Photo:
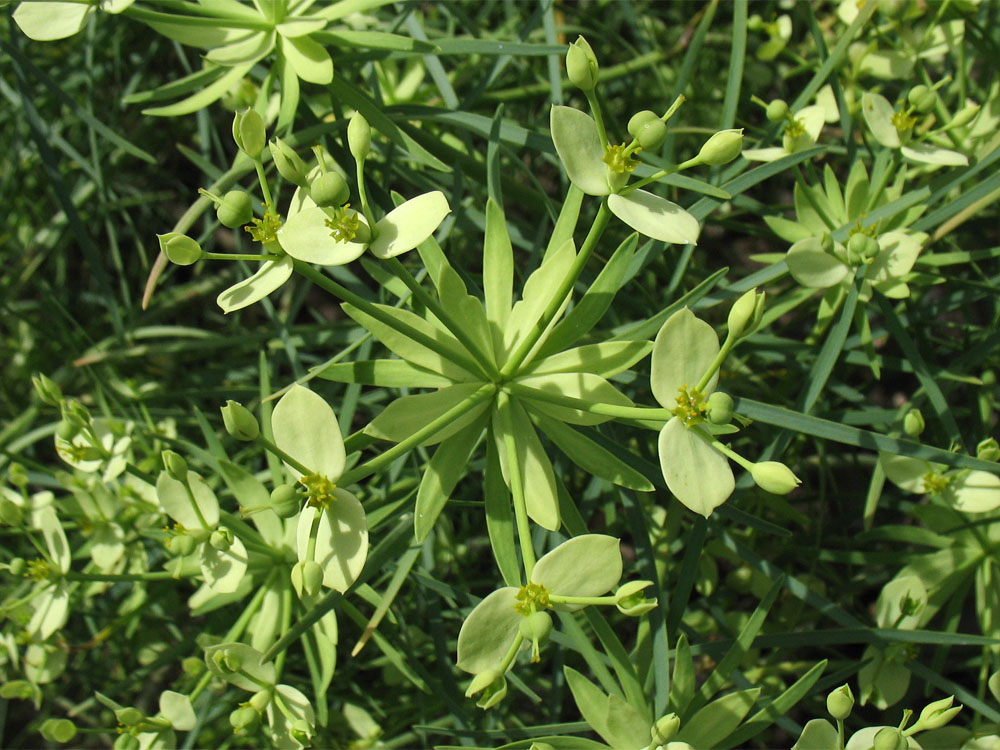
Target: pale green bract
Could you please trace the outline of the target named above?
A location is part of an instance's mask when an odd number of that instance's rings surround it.
[[[605,156],[595,120],[585,113],[569,107],[556,105],[551,109],[550,128],[553,142],[571,182],[586,194],[596,196],[608,196],[608,208],[623,222],[640,233],[663,242],[681,244],[696,244],[700,230],[700,224],[693,216],[676,204],[646,191],[614,189],[609,181],[609,168],[602,160]]]
[[[24,34],[35,41],[53,41],[69,37],[79,32],[83,27],[91,14],[98,9],[115,14],[121,13],[133,4],[134,0],[101,0],[92,4],[72,2],[43,2],[27,1],[19,4],[12,17]]]
[[[792,118],[803,131],[795,136],[783,135],[782,146],[756,149],[745,149],[742,153],[743,157],[751,161],[771,162],[793,153],[802,151],[815,145],[818,139],[826,118],[826,111],[823,105],[818,104],[805,107],[793,114]]]
[[[736,481],[727,459],[705,441],[708,436],[703,425],[688,426],[677,416],[673,416],[662,429],[658,441],[658,453],[665,482],[677,499],[691,510],[707,517],[732,494]],[[677,407],[677,399],[680,388],[694,388],[712,365],[720,350],[718,338],[711,326],[700,320],[686,307],[671,315],[661,328],[653,344],[650,381],[654,397],[665,409],[672,410]],[[714,390],[718,377],[717,371],[701,391],[705,397]]]
[[[890,102],[880,94],[865,91],[862,97],[862,111],[866,124],[877,142],[890,149],[899,149],[901,154],[910,161],[937,166],[969,166],[968,157],[957,151],[936,146],[931,143],[913,140],[913,126],[900,130],[896,123],[902,113],[897,113]]]
[[[299,515],[296,534],[296,548],[299,561],[315,560],[324,571],[323,586],[344,592],[357,578],[364,566],[368,550],[368,532],[365,514],[360,502],[352,493],[338,487],[323,509],[309,505]],[[272,414],[272,428],[275,444],[298,462],[335,485],[344,470],[346,458],[342,434],[334,411],[321,396],[300,385],[294,385],[279,401]],[[286,464],[289,471],[298,479],[302,480],[302,472]],[[310,538],[315,533],[313,556],[309,557]]]
[[[962,469],[944,471],[944,466],[921,459],[882,453],[880,462],[888,479],[901,489],[909,493],[920,494],[932,493],[957,510],[968,513],[986,513],[1000,508],[1000,477],[987,471]],[[943,485],[939,490],[932,485],[935,478],[939,478]]]

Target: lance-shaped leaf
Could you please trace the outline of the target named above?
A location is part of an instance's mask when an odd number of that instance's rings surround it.
[[[790,273],[799,284],[811,288],[829,288],[842,282],[850,274],[850,268],[841,260],[823,249],[821,238],[816,236],[810,236],[796,242],[790,247],[786,256],[786,260]]]
[[[533,569],[531,577],[532,582],[542,585],[552,594],[567,596],[594,597],[603,595],[616,586],[622,576],[622,562],[619,539],[601,534],[588,534],[569,539],[539,559]],[[564,605],[569,609],[579,609],[581,605]]]
[[[338,241],[331,236],[331,229],[326,223],[328,217],[323,208],[313,206],[299,211],[292,215],[278,231],[277,238],[282,248],[293,258],[307,262],[330,266],[337,265],[344,265],[358,258],[365,250],[365,243],[352,241],[348,242]],[[351,208],[345,211],[367,226],[363,216]]]
[[[223,46],[215,48],[205,55],[205,59],[219,65],[230,66],[245,63],[258,61],[268,54],[275,46],[275,36],[273,32],[255,32],[247,37]]]
[[[482,383],[460,383],[429,393],[397,398],[364,429],[365,433],[381,439],[397,442],[405,440],[432,421],[469,398],[482,387]],[[434,444],[450,437],[476,420],[489,406],[490,401],[486,400],[472,408],[460,417],[447,424],[424,441],[424,445]]]
[[[242,689],[255,693],[260,690],[262,685],[275,685],[276,673],[273,662],[264,662],[262,653],[245,644],[237,642],[225,642],[205,648],[205,662],[210,672],[220,679]],[[215,660],[220,652],[225,655],[222,666]],[[238,670],[231,668],[238,666]]]
[[[165,471],[161,471],[156,484],[157,498],[163,511],[186,529],[197,531],[214,529],[219,523],[219,505],[215,494],[199,475],[189,470],[187,477],[187,486],[173,478]]]
[[[569,270],[576,256],[576,250],[570,238],[548,257],[543,262],[529,277],[525,283],[522,292],[522,298],[513,307],[504,332],[504,347],[508,353],[512,353],[538,322]]]
[[[469,459],[485,426],[486,417],[484,416],[442,442],[435,452],[421,480],[417,495],[414,514],[415,538],[418,543],[425,540],[460,479],[467,473]]]
[[[368,554],[368,534],[366,516],[360,502],[351,492],[338,488],[334,490],[334,499],[322,513],[316,526],[313,558],[323,570],[323,585],[341,592],[347,591],[361,573]],[[297,554],[300,561],[308,560],[310,536],[318,509],[308,505],[299,515],[296,537]]]
[[[439,374],[399,359],[377,359],[335,363],[313,372],[320,378],[341,382],[354,383],[392,388],[442,388],[452,384],[450,380]]]
[[[433,191],[413,198],[398,206],[377,222],[374,228],[374,238],[369,246],[371,253],[381,259],[391,258],[413,249],[432,234],[451,210],[446,197],[441,191]]]
[[[272,414],[272,428],[275,444],[306,467],[334,482],[340,477],[344,470],[346,457],[342,434],[334,411],[321,396],[300,385],[294,385],[279,401]],[[292,467],[287,467],[299,479],[302,473]]]
[[[234,536],[232,543],[227,550],[218,550],[208,543],[202,544],[199,555],[199,561],[204,579],[211,589],[218,593],[234,593],[239,587],[247,570],[248,560],[246,548],[238,536]]]
[[[649,354],[652,348],[652,343],[644,340],[636,341],[609,341],[572,348],[544,358],[535,360],[530,369],[531,375],[539,375],[551,373],[591,373],[605,378],[613,376],[629,368]]]
[[[493,592],[481,601],[466,618],[459,633],[457,646],[458,656],[457,666],[464,671],[474,674],[497,668],[515,640],[523,615],[515,609],[518,588],[504,587]]]
[[[711,326],[698,318],[686,307],[673,314],[663,325],[657,335],[652,350],[650,384],[655,399],[668,410],[677,406],[678,391],[682,387],[694,387],[713,363],[720,350],[718,338]],[[714,389],[718,376],[716,372],[704,390],[706,395]]]
[[[517,456],[517,462],[521,473],[527,513],[532,520],[550,531],[558,529],[561,522],[554,471],[551,463],[524,408],[517,400],[511,400],[511,419]],[[502,422],[495,418],[493,433],[501,458],[501,465],[505,480],[510,486],[510,478],[507,473],[510,463],[507,456],[503,430],[495,427]]]
[[[487,202],[486,221],[483,256],[483,286],[485,313],[490,323],[496,350],[500,350],[499,344],[502,340],[502,334],[511,311],[512,301],[513,270],[514,266],[512,245],[506,226],[506,221],[503,209],[490,197]]]
[[[568,107],[558,105],[552,107],[550,115],[550,126],[552,139],[561,161],[571,182],[584,193],[595,196],[607,195],[611,192],[608,181],[608,167],[602,160],[605,155],[596,124],[592,117],[581,111]]]
[[[334,73],[332,59],[322,45],[306,36],[287,36],[279,30],[281,50],[299,78],[308,82],[325,85],[332,81]]]
[[[228,288],[218,296],[217,303],[226,314],[246,307],[266,297],[285,283],[291,275],[293,268],[293,257],[287,256],[279,260],[271,261],[265,261],[257,272],[250,277]]]
[[[685,722],[675,739],[679,742],[685,742],[696,748],[711,748],[719,746],[727,736],[736,729],[753,706],[760,693],[760,687],[732,693],[716,700],[701,709]]]
[[[611,383],[601,376],[582,372],[563,372],[519,378],[516,383],[539,392],[571,397],[589,402],[595,402],[623,406],[632,406],[633,402],[617,390]],[[532,412],[539,412],[564,422],[583,425],[595,425],[608,421],[611,417],[548,402],[543,398],[533,398],[530,392],[518,390],[518,399],[529,405]]]
[[[673,417],[662,429],[659,436],[658,447],[661,469],[668,488],[680,502],[693,511],[707,517],[731,495],[735,487],[734,475],[727,459],[684,424],[679,418]]]
[[[697,219],[678,205],[652,193],[639,189],[624,195],[613,194],[608,197],[608,208],[623,222],[641,234],[664,242],[678,244],[696,244],[700,230],[700,225]]]

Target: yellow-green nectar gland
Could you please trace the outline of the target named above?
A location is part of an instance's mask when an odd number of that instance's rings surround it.
[[[333,209],[334,217],[325,220],[325,225],[332,230],[329,235],[339,242],[349,242],[354,239],[358,231],[360,224],[360,220],[357,213],[353,213],[346,211],[350,207],[349,203],[341,207]]]
[[[515,596],[518,602],[514,606],[515,610],[525,616],[531,615],[533,612],[542,610],[549,607],[549,592],[544,586],[534,583],[529,583],[521,588]]]
[[[638,166],[639,161],[633,158],[629,155],[625,154],[626,144],[619,144],[617,145],[609,145],[602,160],[609,168],[613,172],[621,174],[631,173]]]
[[[689,389],[686,384],[678,388],[677,406],[672,413],[676,416],[688,427],[704,422],[706,418],[707,404],[706,397],[697,387]]]
[[[324,476],[318,473],[308,475],[304,475],[299,481],[305,488],[308,496],[307,504],[313,507],[327,509],[336,498],[334,492],[336,488],[336,484]]]
[[[934,495],[944,492],[948,487],[951,480],[943,474],[935,471],[931,471],[922,477],[922,480],[927,493]]]
[[[891,118],[891,122],[896,128],[898,132],[903,132],[912,129],[916,123],[916,117],[903,110],[893,114]]]
[[[798,138],[806,133],[805,122],[800,118],[789,115],[784,127],[784,134],[792,138]]]
[[[873,239],[877,239],[878,235],[877,226],[874,224],[867,226],[862,226],[862,220],[866,219],[866,214],[862,214],[855,222],[853,226],[848,231],[848,239],[855,234],[863,234],[873,238]]]
[[[36,582],[40,582],[48,580],[52,577],[52,569],[48,562],[42,559],[35,559],[27,562],[27,571],[25,576]]]
[[[252,226],[245,226],[244,230],[250,233],[253,240],[262,243],[267,243],[276,240],[276,235],[282,224],[279,216],[273,213],[268,210],[268,204],[264,202],[265,212],[262,218],[252,218],[251,221]]]

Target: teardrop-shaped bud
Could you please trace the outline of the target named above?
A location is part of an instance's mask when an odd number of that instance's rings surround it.
[[[220,408],[227,432],[236,439],[244,441],[251,441],[257,438],[260,432],[259,424],[256,418],[248,409],[237,402],[228,399],[226,406]]]
[[[164,466],[169,476],[178,481],[183,482],[187,482],[188,466],[186,460],[179,454],[171,450],[167,449],[162,451],[161,456]]]
[[[592,48],[583,36],[579,36],[577,40],[569,45],[566,57],[566,66],[568,78],[572,84],[584,91],[590,91],[595,88],[599,78],[599,64]]]
[[[252,109],[242,112],[237,112],[234,118],[233,127],[233,135],[237,146],[253,160],[258,161],[266,144],[266,134],[264,122],[259,113]]]
[[[845,684],[829,693],[826,700],[827,709],[831,716],[836,720],[841,721],[847,718],[850,714],[855,703],[855,699],[849,685]]]
[[[766,461],[755,463],[751,469],[751,474],[755,483],[763,489],[774,494],[783,495],[789,493],[798,486],[801,482],[787,466],[777,461]]]
[[[348,125],[348,144],[352,155],[356,161],[363,161],[368,155],[370,151],[371,135],[371,129],[365,117],[359,112],[355,112]]]
[[[737,158],[742,151],[743,135],[743,129],[730,129],[717,132],[710,137],[702,147],[698,155],[701,163],[711,166],[717,166],[726,164]]]
[[[308,183],[307,178],[308,168],[292,147],[277,137],[274,137],[268,145],[276,168],[283,178],[301,187],[306,187]]]
[[[183,266],[190,265],[194,263],[202,257],[203,251],[197,241],[183,234],[171,232],[163,235],[157,235],[161,250],[172,263]]]

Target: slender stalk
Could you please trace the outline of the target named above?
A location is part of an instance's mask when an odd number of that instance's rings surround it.
[[[593,402],[553,392],[533,388],[515,382],[507,384],[506,388],[512,394],[525,398],[549,403],[591,413],[618,418],[666,422],[674,415],[670,410],[660,407],[644,407],[636,406],[630,407],[599,402]]]
[[[536,559],[532,543],[521,472],[514,433],[509,395],[502,390],[497,397],[497,410],[504,435],[505,455],[507,466],[507,472],[513,499],[514,510],[526,581],[530,581]]]
[[[511,377],[520,367],[541,336],[557,313],[566,297],[571,291],[584,267],[590,258],[611,217],[611,212],[607,205],[607,199],[604,199],[592,225],[573,263],[541,316],[534,326],[524,337],[518,347],[501,370],[500,374],[503,379]]]
[[[246,261],[272,261],[279,260],[284,256],[276,254],[229,253],[203,252],[200,259],[207,260]]]
[[[86,582],[144,582],[177,579],[170,571],[156,571],[139,574],[113,574],[91,573],[68,571],[62,575],[66,580]],[[190,576],[181,576],[185,578],[200,576],[200,571]]]
[[[478,364],[460,351],[449,349],[433,338],[386,313],[375,305],[344,287],[303,261],[294,260],[294,270],[331,294],[353,305],[372,317],[460,366],[473,374],[487,377]]]
[[[280,458],[289,465],[305,476],[311,475],[314,472],[281,449],[271,441],[264,437],[262,433],[255,438],[256,442]]]
[[[616,605],[616,596],[584,597],[569,596],[550,594],[549,599],[551,603],[556,604],[581,605]]]
[[[660,179],[664,177],[698,165],[702,163],[700,158],[697,156],[679,164],[666,168],[662,169],[651,175],[635,182],[622,189],[619,194],[623,196]]]
[[[720,369],[722,364],[737,342],[737,338],[727,335],[723,345],[711,364],[696,385],[696,389],[703,392],[714,374]]]
[[[496,393],[496,386],[492,383],[486,383],[470,396],[427,424],[408,438],[363,464],[345,473],[338,481],[339,486],[346,487],[376,472],[416,446]]]
[[[442,305],[427,292],[405,266],[396,257],[385,259],[386,264],[395,274],[413,293],[415,297],[437,317],[471,354],[476,355],[480,366],[494,378],[499,377],[499,372],[480,344],[469,337],[461,323],[457,321],[444,309]]]

